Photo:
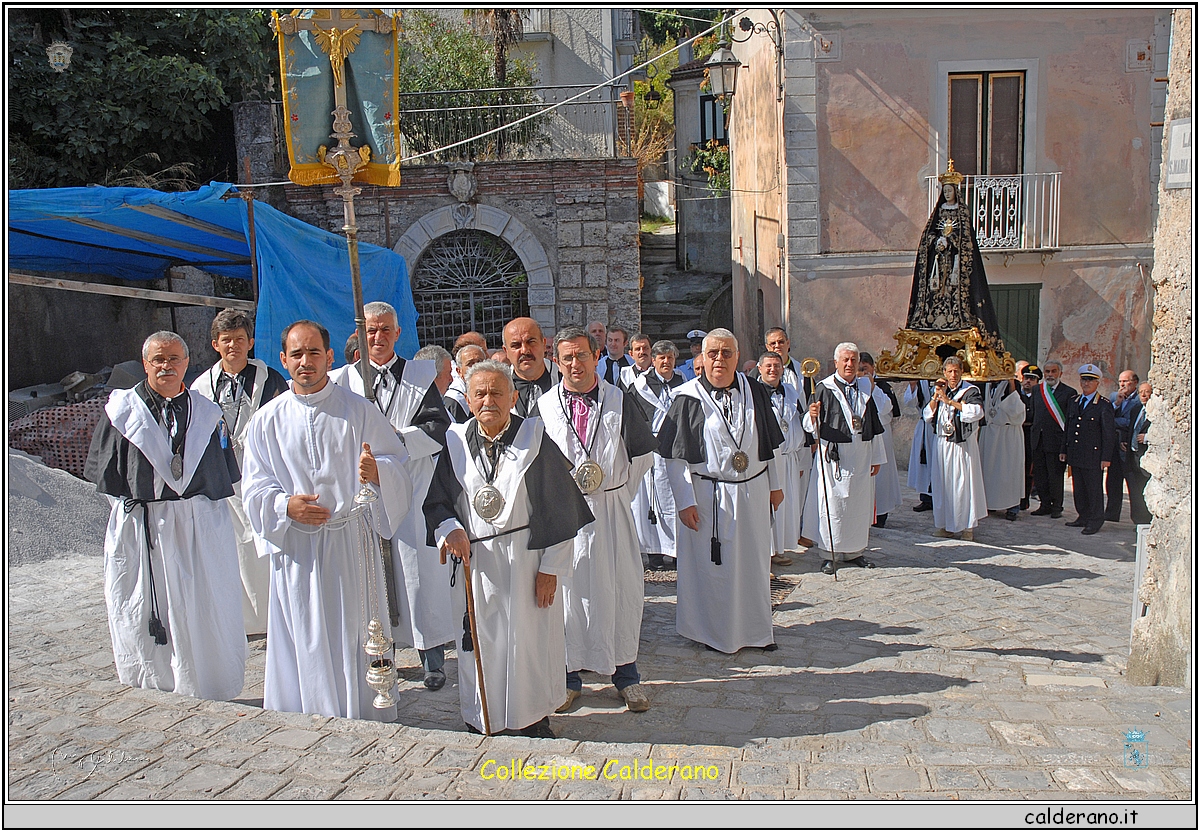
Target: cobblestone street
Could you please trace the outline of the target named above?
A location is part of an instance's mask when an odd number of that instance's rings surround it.
[[[648,582],[639,666],[654,705],[646,714],[627,713],[611,686],[588,674],[578,710],[552,719],[556,741],[468,735],[459,717],[453,653],[447,668],[451,683],[434,694],[422,688],[415,650],[401,652],[400,720],[388,725],[261,710],[264,639],[252,642],[246,690],[235,702],[212,702],[124,687],[114,676],[98,558],[73,555],[9,568],[8,783],[10,800],[315,800],[500,798],[507,799],[730,799],[1139,800],[1190,800],[1192,696],[1184,688],[1132,687],[1122,678],[1128,649],[1135,532],[1131,523],[1110,524],[1090,539],[1047,518],[983,520],[973,543],[932,539],[930,516],[911,512],[912,493],[883,530],[872,530],[871,555],[880,568],[840,570],[837,581],[818,572],[819,557],[809,552],[778,573],[799,582],[775,613],[778,652],[746,649],[731,657],[709,651],[674,634],[674,582]],[[602,768],[612,758],[614,779],[538,781],[484,777],[514,759]],[[618,768],[636,761],[681,766],[666,779],[621,779]],[[1148,766],[1125,765],[1126,731],[1144,731]]]

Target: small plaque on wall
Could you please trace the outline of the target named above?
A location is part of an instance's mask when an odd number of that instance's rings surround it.
[[[1168,189],[1192,188],[1192,127],[1190,118],[1172,120],[1167,126],[1168,136],[1166,162],[1164,169],[1164,187]]]

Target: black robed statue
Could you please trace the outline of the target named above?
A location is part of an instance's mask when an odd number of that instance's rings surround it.
[[[1003,350],[999,329],[972,223],[970,210],[960,194],[963,175],[954,170],[952,161],[947,171],[939,176],[941,193],[923,231],[917,253],[906,328],[922,331],[954,331],[978,327],[985,338],[994,338],[996,348]]]
[[[940,376],[942,359],[953,354],[964,360],[964,378],[973,382],[1009,378],[1015,370],[1015,362],[1005,350],[972,222],[972,212],[962,195],[964,178],[949,161],[947,171],[938,176],[941,192],[922,233],[917,251],[906,326],[896,333],[896,351],[882,350],[877,365],[880,378],[934,380]]]

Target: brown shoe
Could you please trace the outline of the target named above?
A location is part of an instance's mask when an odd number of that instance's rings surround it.
[[[803,536],[798,538],[798,545],[805,548],[809,548],[814,545],[814,541]]]
[[[566,713],[581,696],[582,694],[581,690],[567,689],[567,697],[564,703],[556,709],[555,713]]]
[[[627,705],[629,711],[634,712],[643,712],[649,710],[650,706],[650,702],[643,687],[639,683],[635,683],[619,690],[618,693],[623,698]]]
[[[771,556],[771,564],[778,566],[787,566],[792,565],[793,561],[790,557],[782,554],[777,554]]]

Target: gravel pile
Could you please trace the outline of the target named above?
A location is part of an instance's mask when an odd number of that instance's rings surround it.
[[[101,557],[109,513],[108,500],[95,492],[94,486],[63,471],[46,467],[36,458],[9,448],[8,504],[7,509],[8,543],[8,561],[10,565],[39,562],[64,556],[81,555]]]

